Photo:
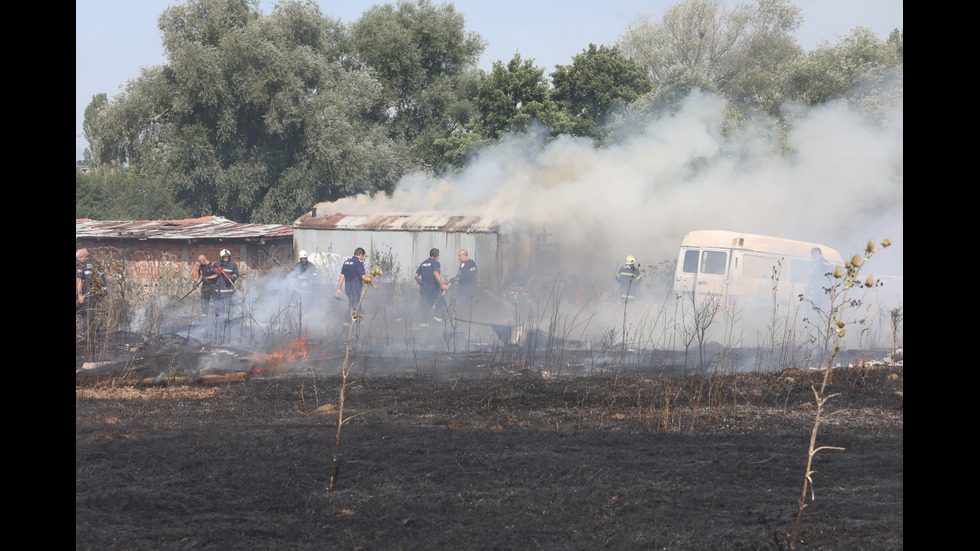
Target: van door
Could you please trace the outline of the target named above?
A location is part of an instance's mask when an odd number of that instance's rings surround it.
[[[692,292],[696,295],[710,295],[725,296],[728,290],[729,276],[730,251],[726,249],[690,248],[683,248],[679,260],[677,274],[675,281],[675,290],[684,293]]]

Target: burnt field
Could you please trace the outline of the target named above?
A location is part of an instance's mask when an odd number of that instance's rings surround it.
[[[219,374],[160,377],[156,368],[128,366],[123,372],[92,369],[76,377],[76,549],[792,549],[901,549],[903,545],[903,370],[899,366],[843,368],[832,373],[830,415],[820,428],[817,444],[845,449],[819,451],[814,460],[813,489],[798,527],[796,521],[814,416],[814,386],[823,378],[819,371],[695,375],[607,370],[586,376],[501,367],[500,360],[476,354],[394,360],[368,356],[355,358],[343,404],[345,420],[337,444],[341,354],[295,365],[238,358]]]

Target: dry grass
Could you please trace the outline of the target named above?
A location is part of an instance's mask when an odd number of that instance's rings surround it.
[[[102,399],[148,401],[167,401],[194,400],[212,398],[219,392],[220,387],[214,386],[210,387],[200,386],[175,385],[163,387],[107,386],[86,387],[82,386],[76,386],[76,399]]]

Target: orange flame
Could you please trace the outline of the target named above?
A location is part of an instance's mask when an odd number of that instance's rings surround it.
[[[275,351],[269,354],[264,354],[256,353],[252,355],[257,365],[250,370],[254,374],[274,370],[283,366],[304,361],[308,358],[310,346],[308,341],[308,337],[305,335],[295,339],[289,343],[288,347],[279,346]]]

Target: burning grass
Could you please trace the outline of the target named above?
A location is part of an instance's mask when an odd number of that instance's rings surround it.
[[[251,374],[258,375],[275,372],[285,367],[306,362],[310,356],[311,350],[310,340],[306,334],[294,339],[287,345],[278,347],[271,353],[266,354],[255,352],[252,357],[256,365],[249,370]]]

